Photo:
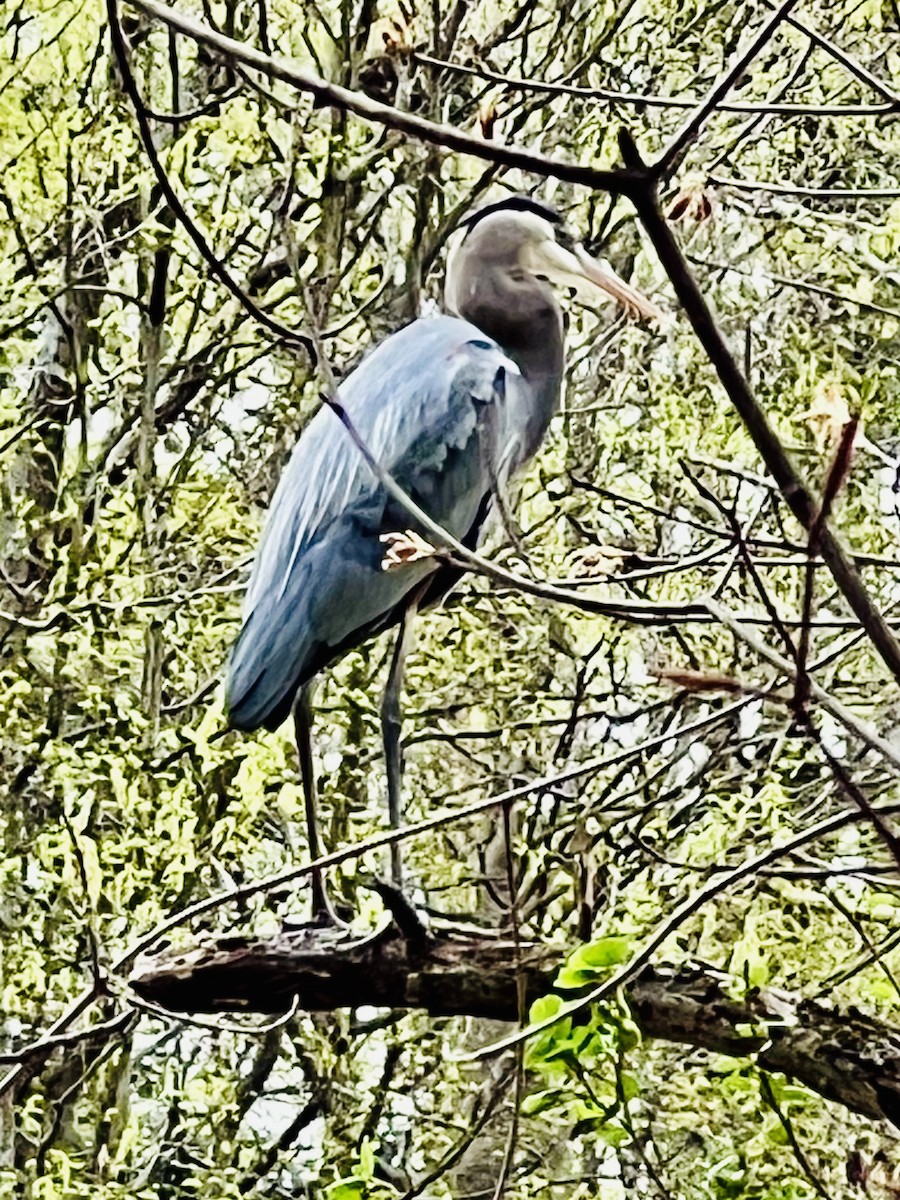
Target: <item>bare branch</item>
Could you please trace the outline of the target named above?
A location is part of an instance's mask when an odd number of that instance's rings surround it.
[[[798,185],[752,180],[746,180],[715,175],[709,175],[709,182],[718,186],[747,191],[759,191],[773,194],[829,201],[839,200],[854,201],[877,200],[881,199],[890,200],[900,198],[900,188],[821,188]]]
[[[707,353],[729,398],[739,413],[758,450],[796,518],[807,531],[813,528],[819,513],[819,506],[752,392],[724,339],[652,192],[643,192],[634,200],[640,217],[697,336]],[[843,544],[826,522],[819,529],[819,549],[839,589],[864,628],[883,661],[896,679],[900,681],[900,647],[883,615],[872,600]],[[620,138],[625,161],[639,170],[642,162],[630,134],[623,128]]]
[[[863,742],[878,753],[896,769],[900,771],[900,750],[828,692],[810,679],[809,684],[809,696]],[[712,600],[707,600],[706,604],[711,614],[762,658],[778,669],[780,673],[796,681],[798,668],[760,638],[737,623],[723,606]]]
[[[542,94],[571,96],[577,99],[606,101],[613,104],[626,104],[641,108],[679,109],[686,110],[695,109],[702,101],[698,98],[658,96],[652,93],[625,91],[610,88],[581,86],[560,82],[535,80],[513,76],[480,65],[476,66],[449,61],[416,51],[412,57],[417,62],[423,65],[496,83],[511,91],[522,91]],[[885,115],[896,111],[900,105],[900,100],[871,105],[855,104],[840,105],[832,104],[776,103],[724,101],[715,105],[715,111],[733,113],[784,116],[840,117]]]
[[[313,96],[317,103],[353,113],[365,120],[399,130],[423,141],[501,165],[616,194],[629,195],[644,183],[644,176],[627,170],[603,170],[549,157],[521,148],[484,141],[466,134],[451,126],[437,123],[372,99],[362,94],[329,82],[311,72],[302,70],[275,56],[268,55],[228,37],[156,0],[129,0],[140,10],[225,56]]]
[[[709,116],[750,64],[771,39],[779,26],[796,4],[798,0],[783,0],[777,10],[765,23],[745,49],[735,60],[686,120],[653,165],[652,172],[655,178],[664,177],[671,172],[684,150],[694,138]]]
[[[900,95],[881,80],[849,54],[844,51],[829,39],[794,16],[788,15],[786,20],[795,28],[806,36],[860,81],[882,96],[893,105],[900,103]],[[772,8],[771,0],[765,1]]]

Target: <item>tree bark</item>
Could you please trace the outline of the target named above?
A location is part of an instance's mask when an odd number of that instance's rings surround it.
[[[327,930],[305,928],[262,943],[236,937],[180,953],[165,952],[139,960],[130,983],[139,996],[177,1012],[251,1012],[269,1014],[289,1011],[296,999],[305,1011],[327,1011],[364,1005],[422,1010],[435,1017],[464,1015],[510,1021],[517,1020],[517,982],[521,979],[527,1004],[551,991],[554,978],[567,953],[562,947],[529,943],[516,947],[510,939],[453,928],[434,936],[407,937],[393,926],[367,939],[352,941]],[[753,1056],[762,1069],[786,1074],[825,1097],[873,1119],[887,1119],[900,1128],[900,1030],[855,1009],[847,1011],[774,989],[755,989],[737,998],[730,991],[736,981],[708,968],[685,966],[677,968],[648,967],[626,988],[626,998],[645,1037],[665,1040],[736,1057]]]

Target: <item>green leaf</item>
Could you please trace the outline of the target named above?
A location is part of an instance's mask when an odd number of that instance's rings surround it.
[[[538,1024],[553,1018],[559,1012],[563,1005],[562,997],[552,993],[536,999],[532,1004],[529,1013],[529,1021],[533,1024]]]
[[[611,967],[617,966],[628,959],[630,951],[630,938],[624,935],[610,935],[599,940],[580,947],[574,951],[560,971],[557,978],[557,986],[566,990],[579,990],[605,977]]]
[[[533,1116],[557,1107],[562,1103],[568,1100],[570,1094],[560,1089],[549,1089],[537,1092],[525,1097],[522,1103],[521,1110],[525,1115]]]
[[[330,1186],[327,1190],[327,1194],[331,1200],[364,1200],[367,1190],[365,1181],[357,1177],[348,1177]]]

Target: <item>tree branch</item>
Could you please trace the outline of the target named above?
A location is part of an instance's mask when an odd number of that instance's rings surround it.
[[[142,959],[130,980],[139,996],[178,1012],[280,1012],[298,997],[305,1011],[329,1011],[362,1005],[420,1009],[435,1017],[463,1015],[515,1022],[518,1018],[517,984],[522,980],[528,1004],[548,992],[566,953],[557,946],[527,943],[452,930],[423,944],[412,945],[393,926],[376,937],[340,946],[320,931],[305,930],[262,943],[233,938],[208,947]],[[732,996],[733,979],[708,969],[647,967],[626,987],[626,996],[645,1037],[681,1043],[726,1055],[755,1058],[761,1069],[785,1073],[823,1096],[872,1119],[900,1118],[900,1031],[876,1018],[774,990],[753,990],[741,1000]]]
[[[656,178],[662,178],[671,173],[684,151],[697,134],[702,126],[750,64],[773,37],[779,26],[796,4],[798,0],[783,0],[778,8],[764,24],[743,52],[738,56],[695,109],[687,118],[653,166],[653,173]]]
[[[638,191],[633,198],[639,216],[700,343],[704,348],[730,400],[738,412],[757,448],[793,513],[805,530],[810,531],[818,521],[819,509],[818,502],[800,475],[784,446],[752,392],[725,341],[651,190]],[[878,653],[895,678],[900,682],[900,647],[883,615],[872,600],[853,564],[852,558],[828,523],[823,523],[819,532],[819,550],[844,598],[864,628]],[[638,172],[644,165],[630,134],[624,128],[619,136],[625,162]]]
[[[827,201],[844,201],[891,200],[900,198],[900,188],[874,188],[830,187],[826,188],[734,178],[711,174],[708,178],[714,186],[746,191],[766,192],[776,195],[788,196]]]
[[[597,87],[582,86],[552,81],[532,80],[514,76],[479,65],[466,64],[442,59],[415,51],[411,57],[419,64],[440,70],[472,77],[499,84],[508,90],[551,95],[565,95],[584,100],[600,100],[615,104],[626,104],[634,107],[691,110],[701,103],[700,99]],[[875,104],[819,104],[722,101],[715,105],[715,112],[785,116],[840,117],[885,115],[900,109],[900,101]]]
[[[133,6],[225,56],[313,96],[317,104],[351,112],[367,121],[401,131],[423,141],[498,164],[616,194],[631,195],[635,188],[645,187],[644,175],[625,170],[606,170],[557,159],[517,147],[488,142],[467,134],[449,125],[437,123],[372,99],[361,93],[333,84],[278,57],[266,54],[226,36],[156,0],[130,0]]]
[[[792,15],[788,15],[786,19],[790,25],[802,33],[860,81],[882,96],[887,101],[892,104],[900,103],[900,95],[855,59],[830,40],[813,28]],[[765,0],[769,7],[773,7],[772,0]]]

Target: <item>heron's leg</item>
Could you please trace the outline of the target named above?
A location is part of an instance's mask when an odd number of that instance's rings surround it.
[[[392,829],[399,829],[401,822],[401,787],[402,773],[401,734],[402,721],[401,712],[401,698],[405,660],[414,641],[413,633],[415,616],[429,581],[427,579],[414,593],[404,612],[393,654],[381,709],[382,728],[386,767],[390,824]],[[391,874],[393,882],[398,888],[402,887],[401,849],[398,842],[391,845]]]
[[[298,690],[292,713],[304,795],[308,848],[311,859],[318,859],[322,853],[317,814],[317,792],[312,745],[312,698],[315,684],[309,683]],[[337,920],[329,902],[321,869],[312,871],[311,886],[312,918]]]

